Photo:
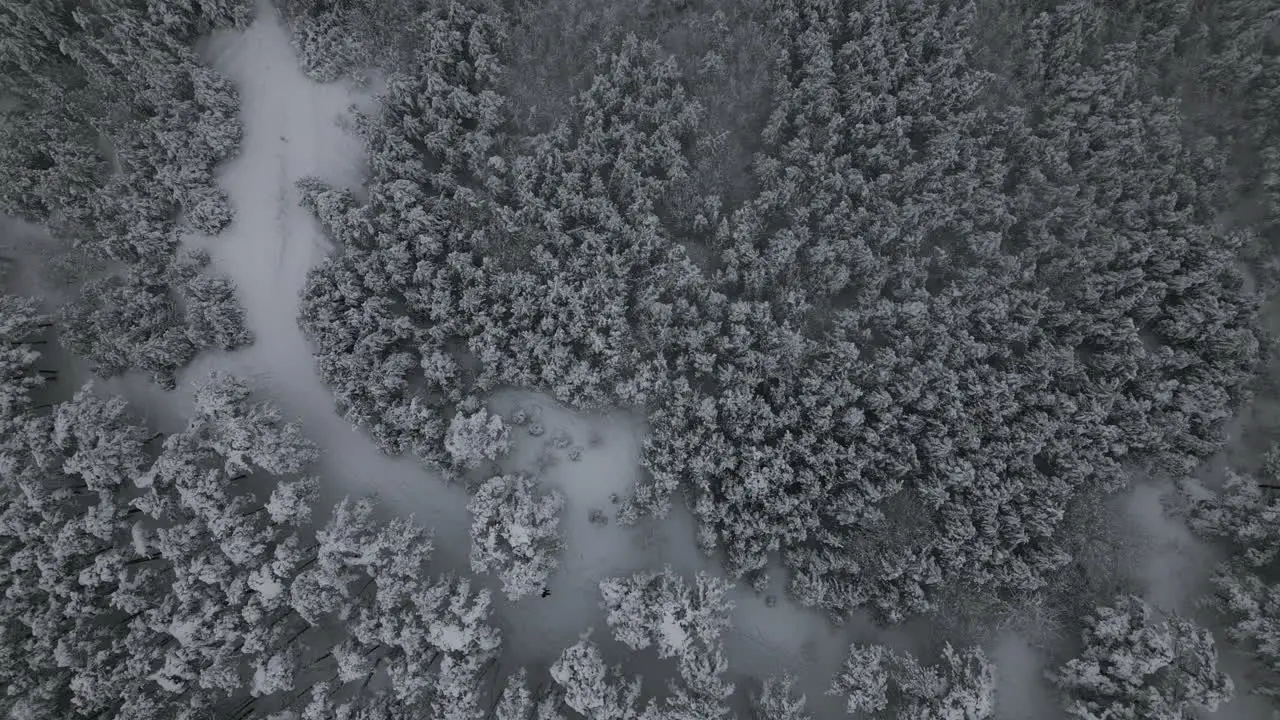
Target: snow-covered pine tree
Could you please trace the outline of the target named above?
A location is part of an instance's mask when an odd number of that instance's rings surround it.
[[[365,691],[374,676],[384,670],[394,704],[402,712],[414,712],[444,718],[476,718],[481,711],[480,678],[500,647],[500,636],[486,621],[491,610],[487,591],[474,592],[468,581],[447,576],[433,579],[424,574],[431,547],[426,533],[404,519],[380,527],[372,522],[372,503],[364,500],[356,502],[343,501],[317,536],[316,560],[298,575],[290,587],[290,603],[308,627],[336,627],[340,632],[324,641],[328,650],[312,662],[333,668],[325,680],[335,689]]]
[[[178,218],[199,232],[215,235],[229,224],[232,215],[224,191],[214,182],[213,167],[236,152],[240,139],[238,97],[228,80],[200,63],[193,45],[215,27],[242,26],[249,16],[252,0],[227,0],[147,6],[124,2],[101,2],[90,5],[50,0],[0,10],[0,35],[12,39],[2,62],[6,107],[0,114],[4,162],[0,166],[0,204],[7,213],[47,227],[90,259],[112,261],[116,275],[92,281],[63,311],[68,348],[84,356],[103,376],[140,368],[170,387],[177,369],[187,364],[198,350],[243,341],[245,332],[235,299],[217,279],[193,280],[194,313],[188,318],[174,300],[181,292],[178,280],[167,276],[180,238]],[[220,328],[212,334],[208,322],[215,315]]]
[[[267,402],[251,403],[251,389],[245,383],[225,373],[216,372],[196,387],[194,395],[194,408],[186,433],[196,444],[225,458],[224,469],[229,477],[260,471],[275,475],[282,475],[301,471],[319,455],[317,447],[303,436],[298,422],[284,422],[278,409]]]
[[[1280,553],[1280,498],[1273,489],[1279,484],[1280,445],[1274,445],[1266,457],[1260,478],[1229,471],[1221,488],[1205,497],[1199,495],[1190,497],[1189,524],[1199,535],[1226,543],[1230,559],[1220,564],[1210,579],[1214,590],[1204,601],[1228,621],[1225,635],[1270,672],[1258,679],[1257,692],[1273,696],[1280,695],[1280,683],[1272,679],[1280,667],[1280,587],[1272,580]]]
[[[121,397],[103,398],[95,392],[94,385],[90,382],[77,391],[71,400],[58,404],[47,418],[50,424],[39,427],[39,439],[31,432],[33,452],[49,453],[48,465],[62,474],[81,478],[86,489],[92,492],[115,489],[125,480],[138,477],[150,463],[150,457],[145,446],[153,437],[127,409],[127,402]],[[37,446],[34,441],[47,437],[48,446]]]
[[[510,431],[501,415],[491,413],[484,407],[472,413],[457,413],[451,421],[445,437],[444,446],[456,466],[464,471],[475,469],[487,462],[493,462],[508,452],[511,448]]]
[[[158,384],[170,389],[176,385],[176,372],[194,357],[196,350],[183,330],[181,314],[166,285],[136,272],[129,271],[124,274],[89,281],[81,290],[78,299],[63,307],[58,321],[62,340],[69,350],[89,360],[95,373],[103,377],[112,377],[133,368],[147,369]]]
[[[199,410],[185,430],[168,436],[155,457],[151,433],[129,419],[121,399],[96,397],[88,387],[47,414],[19,415],[20,432],[7,436],[0,466],[0,552],[7,591],[0,632],[11,643],[0,656],[0,682],[10,689],[0,709],[42,717],[88,718],[98,716],[251,719],[295,711],[355,713],[350,717],[431,717],[477,720],[483,716],[481,680],[501,641],[488,622],[489,596],[454,577],[431,578],[426,570],[431,540],[410,519],[376,524],[369,504],[342,504],[328,526],[315,533],[308,529],[318,481],[296,475],[314,449],[269,406],[251,404],[245,386],[228,377],[200,389]],[[263,460],[241,441],[243,432],[294,448],[274,461]],[[264,498],[236,472],[242,469],[277,480]]]
[[[668,566],[661,571],[648,571],[602,581],[600,587],[607,621],[615,638],[637,652],[656,644],[660,658],[681,657],[696,642],[708,647],[718,643],[721,634],[729,625],[729,616],[734,604],[726,598],[731,584],[702,572],[696,574],[692,588]]]
[[[639,720],[652,716],[640,705],[641,677],[627,678],[620,667],[607,668],[598,648],[587,633],[563,652],[550,669],[551,676],[564,692],[563,701],[565,705],[589,720]]]
[[[660,658],[677,658],[678,679],[671,684],[670,697],[660,710],[666,715],[683,720],[721,717],[730,712],[726,703],[735,686],[724,678],[729,667],[723,652],[721,635],[728,626],[733,603],[725,597],[732,585],[705,573],[696,574],[692,588],[667,566],[662,572],[641,572],[626,577],[606,579],[600,585],[607,622],[615,638],[634,651],[656,645]]]
[[[1067,715],[1084,720],[1102,720],[1106,718],[1150,718],[1154,720],[1191,720],[1202,710],[1212,711],[1231,697],[1234,689],[1231,679],[1217,668],[1218,657],[1211,632],[1184,618],[1172,614],[1156,623],[1151,607],[1138,596],[1122,596],[1111,606],[1100,607],[1086,621],[1082,653],[1047,675],[1062,692]]]
[[[223,350],[234,350],[251,344],[253,339],[246,325],[244,310],[236,298],[234,286],[227,278],[210,272],[211,258],[207,251],[200,249],[185,253],[174,265],[171,272],[173,284],[183,301],[189,339],[196,347]]]
[[[851,648],[841,671],[834,680],[829,693],[846,698],[846,709],[849,714],[888,713],[902,720],[924,720],[928,718],[946,718],[950,720],[992,720],[996,713],[994,667],[978,647],[957,651],[948,642],[943,649],[942,664],[924,667],[913,655],[893,651],[883,646],[854,644]]]
[[[123,698],[168,712],[176,707],[159,695],[155,684],[135,669],[160,660],[162,645],[140,614],[169,595],[169,585],[147,566],[152,558],[140,532],[141,512],[129,508],[129,480],[148,463],[144,447],[151,434],[126,413],[123,400],[98,398],[87,386],[68,401],[55,406],[51,414],[27,414],[20,418],[25,430],[10,437],[0,478],[0,503],[4,504],[0,535],[10,570],[7,586],[13,607],[7,608],[6,623],[21,653],[21,662],[4,668],[12,707],[40,708],[40,712],[63,717],[86,717],[118,707]],[[42,679],[37,685],[23,679],[29,677]]]
[[[794,688],[796,678],[789,674],[779,676],[770,676],[762,681],[759,690],[751,693],[750,697],[752,720],[813,720],[806,708],[806,698],[804,694],[798,694]]]
[[[416,16],[397,26],[413,39],[408,56],[387,78],[377,111],[359,117],[356,127],[369,152],[368,202],[362,204],[311,181],[303,185],[304,202],[317,212],[344,252],[328,258],[309,274],[300,311],[301,326],[315,345],[318,371],[333,390],[338,409],[352,423],[366,427],[382,448],[391,453],[413,452],[440,468],[452,465],[443,447],[446,425],[435,410],[437,397],[452,405],[474,396],[472,363],[458,361],[472,354],[464,326],[479,318],[488,271],[478,255],[479,229],[488,222],[474,186],[495,173],[491,165],[503,124],[500,51],[505,27],[497,7],[487,2],[452,2],[417,8]],[[447,102],[422,104],[423,93],[449,97]]]
[[[669,683],[669,696],[661,709],[661,717],[677,720],[714,720],[733,716],[728,702],[736,686],[727,680],[728,662],[721,644],[718,640],[714,642],[697,642],[684,652],[678,660],[678,679]]]
[[[559,532],[560,513],[564,504],[563,497],[556,491],[542,493],[535,479],[522,474],[493,476],[476,488],[467,506],[472,515],[470,560],[473,572],[496,572],[506,595],[513,601],[545,590],[549,576],[559,564],[558,556],[564,547]]]
[[[36,299],[0,294],[0,436],[10,437],[12,432],[10,424],[32,405],[32,393],[45,385],[50,378],[48,372],[40,372],[36,365],[42,354],[34,347],[45,342],[37,339],[40,331],[52,325],[50,319],[40,312]]]
[[[519,668],[507,677],[501,693],[496,700],[492,713],[493,720],[530,720],[534,711],[534,702],[528,686],[528,674],[526,668]]]

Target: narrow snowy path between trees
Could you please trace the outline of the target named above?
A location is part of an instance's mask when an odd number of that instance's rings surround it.
[[[179,391],[165,394],[136,377],[124,380],[126,394],[142,403],[153,415],[152,420],[177,424],[189,409],[192,385],[219,368],[245,379],[264,397],[275,402],[287,418],[300,420],[306,434],[320,446],[323,456],[315,471],[322,476],[322,504],[326,506],[345,495],[378,494],[383,513],[414,514],[421,524],[435,529],[439,537],[437,560],[454,570],[465,559],[466,515],[464,490],[444,484],[411,459],[390,459],[335,413],[331,396],[316,373],[308,344],[297,324],[298,300],[307,272],[331,250],[315,220],[298,202],[295,181],[313,175],[340,186],[359,186],[364,153],[358,140],[342,126],[351,116],[350,107],[371,103],[373,93],[345,83],[318,85],[303,75],[280,18],[268,2],[260,2],[256,20],[245,32],[220,32],[205,41],[201,52],[209,64],[226,75],[240,92],[243,133],[240,154],[218,171],[219,182],[228,193],[235,212],[234,224],[216,238],[188,237],[190,246],[208,248],[216,268],[234,281],[256,341],[250,348],[232,353],[206,353],[181,373]]]
[[[330,394],[316,374],[309,347],[297,324],[298,300],[308,271],[331,250],[312,216],[299,205],[295,182],[312,175],[341,186],[355,187],[360,184],[363,151],[357,139],[341,127],[353,104],[369,103],[371,95],[342,82],[321,86],[304,77],[278,14],[263,1],[256,21],[247,31],[212,38],[205,54],[211,64],[230,78],[240,92],[244,133],[240,155],[222,171],[220,179],[237,213],[230,230],[209,243],[216,265],[233,279],[245,304],[255,341],[251,349],[224,357],[236,367],[229,367],[272,397],[288,416],[302,418],[306,433],[322,447],[323,485],[332,495],[378,493],[385,510],[403,514],[411,513],[445,538],[465,537],[465,496],[460,488],[445,486],[410,459],[392,460],[335,414]],[[442,551],[457,556],[459,549],[442,542]]]

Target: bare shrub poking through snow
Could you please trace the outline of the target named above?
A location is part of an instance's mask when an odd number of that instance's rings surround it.
[[[559,428],[553,433],[551,438],[553,446],[557,449],[567,449],[572,443],[572,438],[564,428]]]
[[[489,413],[486,409],[482,408],[476,412],[469,415],[460,413],[454,417],[450,424],[445,440],[445,448],[455,464],[466,470],[477,468],[486,460],[491,461],[508,452],[511,446],[509,429],[501,416]]]
[[[559,513],[565,501],[558,492],[539,494],[536,481],[524,475],[503,475],[489,478],[477,489],[468,506],[472,514],[470,563],[474,572],[496,572],[508,597],[513,600],[543,592],[550,574],[558,565],[558,556],[563,546],[559,531]]]

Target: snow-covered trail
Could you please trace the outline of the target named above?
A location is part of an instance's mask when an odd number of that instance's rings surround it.
[[[233,226],[210,244],[216,266],[233,278],[245,306],[255,339],[253,347],[229,357],[290,415],[302,418],[306,433],[322,446],[323,485],[334,495],[377,492],[387,510],[413,515],[444,538],[466,537],[465,493],[459,488],[446,486],[411,459],[390,459],[334,412],[330,393],[316,374],[309,345],[297,324],[299,298],[308,271],[331,250],[312,215],[299,205],[295,182],[311,175],[342,186],[359,187],[365,154],[358,140],[341,126],[352,105],[369,104],[372,96],[345,83],[318,85],[303,75],[279,15],[265,1],[259,3],[258,17],[248,31],[212,38],[206,53],[207,61],[230,78],[240,92],[244,131],[241,154],[219,175],[237,213]],[[444,551],[456,557],[452,543],[442,543]]]
[[[336,185],[357,188],[362,180],[363,150],[358,140],[341,126],[352,107],[370,104],[373,95],[346,82],[318,85],[303,75],[281,19],[268,2],[262,1],[255,22],[244,32],[219,32],[204,42],[204,60],[229,78],[240,93],[243,136],[239,154],[218,171],[218,180],[228,193],[235,212],[233,225],[215,238],[189,237],[188,244],[209,249],[216,268],[234,281],[256,341],[251,347],[232,353],[205,353],[181,374],[178,392],[164,393],[140,378],[131,377],[111,382],[148,409],[156,422],[177,425],[190,409],[192,384],[216,368],[236,374],[278,405],[286,417],[301,420],[305,434],[322,448],[322,459],[314,471],[322,477],[323,505],[347,495],[362,496],[375,491],[385,514],[410,515],[437,533],[438,559],[451,568],[464,556],[467,521],[464,490],[446,485],[413,460],[389,458],[335,413],[330,393],[315,372],[310,348],[297,323],[299,297],[308,271],[332,249],[314,219],[298,202],[295,181],[313,175]]]

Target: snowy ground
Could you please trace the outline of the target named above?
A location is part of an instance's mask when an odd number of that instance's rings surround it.
[[[1002,633],[988,651],[990,659],[996,666],[997,688],[997,720],[1057,720],[1066,716],[1054,701],[1051,687],[1044,676],[1044,661],[1039,652],[1015,633]]]
[[[411,514],[436,532],[437,559],[444,568],[463,569],[468,551],[466,497],[460,487],[446,485],[412,460],[388,458],[333,412],[331,397],[315,373],[309,348],[296,323],[298,295],[307,271],[330,250],[310,215],[298,205],[294,181],[312,175],[340,185],[357,186],[361,176],[362,148],[339,125],[353,103],[369,103],[371,94],[346,84],[317,85],[303,76],[277,14],[265,4],[247,32],[218,34],[206,43],[205,58],[234,82],[241,94],[244,136],[240,155],[218,172],[237,213],[233,226],[216,238],[191,237],[189,244],[209,248],[217,268],[235,281],[257,341],[251,348],[233,353],[207,353],[181,374],[178,391],[165,393],[138,375],[99,384],[103,389],[127,394],[159,430],[179,427],[190,408],[192,383],[221,368],[250,381],[321,446],[324,500],[376,492],[386,513]],[[534,472],[567,497],[562,523],[568,549],[550,583],[551,596],[510,603],[494,592],[508,653],[503,665],[545,666],[587,628],[595,627],[597,641],[606,638],[597,585],[603,578],[668,563],[688,576],[699,570],[720,573],[715,561],[696,550],[692,517],[679,503],[668,520],[626,528],[616,524],[614,496],[625,497],[636,480],[643,422],[627,414],[595,415],[570,413],[545,396],[509,391],[492,397],[491,407],[507,416],[517,405],[534,409],[547,432],[537,438],[517,429],[515,451],[503,461],[505,469]],[[797,675],[815,717],[840,717],[839,701],[824,694],[851,640],[880,642],[917,652],[935,640],[927,625],[878,632],[863,620],[835,629],[820,615],[785,600],[782,576],[775,575],[769,592],[777,595],[775,606],[745,588],[735,592],[734,628],[726,642],[732,673],[738,681],[788,670]],[[1139,488],[1128,500],[1137,527],[1162,540],[1145,563],[1151,600],[1164,607],[1187,609],[1187,572],[1203,575],[1205,557],[1189,551],[1199,547],[1159,513],[1159,494]],[[1018,637],[1006,634],[988,650],[1000,666],[1001,720],[1050,717],[1039,654]],[[1246,697],[1223,707],[1219,717],[1262,718],[1264,705]],[[628,666],[647,675],[650,683],[671,670],[643,657]],[[1244,665],[1226,657],[1237,679]],[[570,461],[568,449],[581,446],[581,458]],[[604,644],[615,660],[623,659],[618,647]],[[591,522],[592,510],[598,510],[608,522]],[[555,447],[560,432],[568,438],[566,447]]]

